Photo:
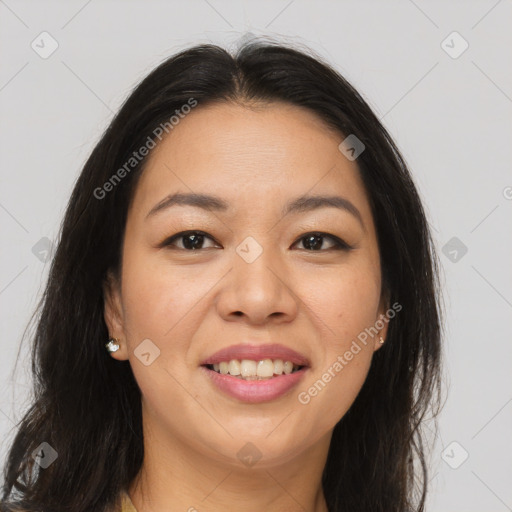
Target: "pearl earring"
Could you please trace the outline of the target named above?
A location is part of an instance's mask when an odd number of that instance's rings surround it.
[[[108,352],[111,353],[116,352],[120,347],[120,343],[118,339],[116,338],[111,338],[107,344],[105,344],[105,346]]]
[[[382,336],[380,336],[379,340],[380,344],[383,344],[384,342],[384,340]]]

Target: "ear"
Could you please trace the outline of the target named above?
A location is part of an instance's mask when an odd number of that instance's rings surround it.
[[[126,334],[124,326],[124,319],[121,298],[121,288],[119,279],[114,274],[111,270],[109,270],[103,283],[104,309],[104,317],[109,333],[110,338],[118,338],[120,346],[119,350],[110,354],[112,358],[119,360],[128,360],[128,350],[126,340]]]
[[[381,299],[379,305],[378,314],[375,325],[376,328],[379,329],[379,333],[374,337],[374,352],[381,348],[384,344],[386,339],[388,330],[388,326],[390,319],[386,313],[389,309],[390,295],[387,290],[383,290],[381,295]],[[385,341],[381,343],[381,337]]]

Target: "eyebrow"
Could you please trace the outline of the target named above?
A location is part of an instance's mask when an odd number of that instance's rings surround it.
[[[347,212],[353,215],[360,223],[364,229],[364,224],[361,213],[354,204],[347,199],[340,196],[330,195],[321,195],[309,196],[305,195],[292,200],[286,204],[281,213],[283,217],[291,213],[296,213],[307,212],[322,208],[329,207],[336,208]],[[203,209],[209,211],[225,211],[229,210],[229,203],[219,197],[205,194],[191,193],[176,193],[167,196],[150,210],[146,217],[146,219],[166,209],[176,206],[190,206]]]
[[[354,216],[364,228],[364,224],[361,213],[354,204],[347,199],[340,196],[330,195],[317,195],[313,196],[301,196],[291,201],[283,208],[282,212],[283,216],[292,213],[306,212],[321,208],[330,207],[339,209],[348,212]]]
[[[214,196],[204,194],[190,193],[176,193],[167,196],[150,210],[146,217],[146,219],[165,209],[175,206],[190,206],[200,208],[209,211],[225,211],[229,209],[229,204],[221,198]]]

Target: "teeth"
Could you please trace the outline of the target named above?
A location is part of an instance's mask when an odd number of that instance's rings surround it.
[[[293,363],[289,362],[291,361],[287,361],[284,363],[283,370],[285,374],[289,374],[292,373],[293,367]]]
[[[250,360],[242,360],[241,363],[240,367],[241,371],[241,376],[244,377],[251,377],[256,376],[257,370],[257,365],[256,361]]]
[[[260,360],[257,365],[256,374],[259,377],[272,377],[274,372],[274,365],[271,359],[266,359],[264,360]]]
[[[241,374],[241,363],[237,360],[230,360],[228,368],[229,374],[233,376],[237,376]]]
[[[228,374],[246,380],[262,380],[271,378],[275,375],[290,374],[294,371],[298,370],[300,366],[296,365],[289,361],[266,359],[257,361],[244,359],[240,360],[232,359],[234,360],[220,362],[212,365],[213,370],[224,375]]]

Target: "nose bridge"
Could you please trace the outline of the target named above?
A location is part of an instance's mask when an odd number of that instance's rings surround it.
[[[236,249],[236,255],[233,263],[235,276],[238,281],[244,283],[244,287],[260,288],[262,292],[268,294],[277,292],[279,287],[275,273],[280,266],[278,259],[278,251],[270,246],[268,239],[264,241],[259,237],[262,243],[258,242],[254,237],[247,237]],[[271,269],[275,270],[272,273]]]
[[[226,315],[242,313],[254,322],[262,322],[271,315],[275,315],[290,317],[296,314],[296,300],[287,283],[285,267],[279,259],[279,250],[269,246],[271,237],[258,236],[259,240],[252,236],[248,236],[237,246],[233,256],[233,266],[228,287],[224,292],[221,302],[221,314]]]

